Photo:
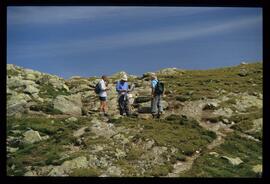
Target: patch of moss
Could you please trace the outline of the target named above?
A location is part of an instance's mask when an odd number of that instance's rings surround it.
[[[135,148],[131,148],[131,149],[127,154],[126,159],[129,160],[137,160],[144,152],[144,150],[143,149]]]

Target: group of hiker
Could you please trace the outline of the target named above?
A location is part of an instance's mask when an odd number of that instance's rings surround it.
[[[130,108],[129,96],[129,92],[132,92],[134,89],[134,84],[129,86],[128,82],[128,78],[126,74],[123,74],[119,81],[118,80],[115,87],[117,94],[118,92],[118,105],[120,113],[120,115],[125,116],[129,116],[131,115]],[[152,72],[151,77],[151,82],[149,86],[150,88],[151,86],[151,113],[154,119],[155,118],[160,118],[160,116],[163,112],[163,109],[161,103],[161,98],[164,93],[164,84],[158,80],[156,74]],[[108,116],[108,109],[107,100],[108,96],[107,91],[112,89],[108,87],[109,83],[109,80],[107,76],[103,75],[100,80],[97,84],[95,88],[95,93],[99,96],[100,104],[100,114],[102,114],[106,116]]]

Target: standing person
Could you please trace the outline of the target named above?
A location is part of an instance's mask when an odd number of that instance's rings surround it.
[[[106,91],[110,89],[107,87],[109,82],[107,76],[103,75],[101,80],[100,80],[98,84],[99,90],[99,94],[98,92],[100,103],[100,114],[104,114],[105,116],[109,115],[107,113],[107,93]]]
[[[125,113],[128,117],[129,115],[128,98],[127,91],[128,93],[129,86],[128,88],[127,76],[125,75],[123,75],[121,79],[117,82],[116,86],[116,90],[118,93],[118,101],[120,113],[120,115],[125,115]]]
[[[153,118],[158,117],[156,118],[160,118],[160,114],[162,114],[163,110],[161,103],[161,97],[164,93],[164,87],[163,83],[159,82],[157,78],[156,74],[152,74],[151,79],[151,90],[152,88],[151,97],[152,97],[151,102],[151,111]]]

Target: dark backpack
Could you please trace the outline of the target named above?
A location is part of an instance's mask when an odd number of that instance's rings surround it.
[[[159,95],[163,94],[164,90],[164,84],[162,82],[158,81],[157,82],[157,83],[155,87],[155,94]]]
[[[101,92],[100,86],[100,82],[98,82],[95,87],[95,93],[98,94]]]

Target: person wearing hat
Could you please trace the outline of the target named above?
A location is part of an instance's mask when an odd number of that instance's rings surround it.
[[[125,115],[125,113],[128,117],[129,115],[128,98],[127,93],[129,89],[128,82],[127,83],[128,78],[127,80],[127,75],[123,75],[120,80],[120,81],[117,82],[116,86],[116,90],[118,93],[118,101],[120,113],[120,115]]]

